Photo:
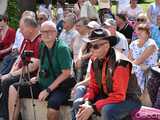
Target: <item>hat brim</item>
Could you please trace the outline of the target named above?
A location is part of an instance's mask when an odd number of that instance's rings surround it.
[[[107,22],[104,22],[103,25],[109,26],[113,26],[109,23]]]
[[[100,37],[92,39],[88,39],[88,43],[92,43],[100,40],[101,39],[109,41],[109,42],[111,46],[115,46],[119,41],[119,39],[115,36],[110,36],[108,37],[104,37],[100,38]]]

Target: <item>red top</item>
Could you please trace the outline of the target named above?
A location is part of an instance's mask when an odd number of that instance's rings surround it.
[[[130,69],[129,64],[127,67],[119,66],[117,66],[113,72],[114,72],[112,78],[113,82],[112,91],[114,92],[110,92],[108,97],[103,99],[97,100],[95,103],[97,109],[99,112],[102,108],[104,106],[108,104],[117,103],[124,101],[126,98],[126,94],[128,86],[128,84],[130,73]],[[90,76],[89,86],[87,92],[84,97],[86,101],[87,100],[91,101],[95,98],[99,91],[99,88],[94,74],[93,67],[91,67]],[[102,81],[101,81],[104,92],[106,92],[107,89],[106,80],[105,70],[104,69],[108,61],[106,60],[107,61],[103,63],[102,72]]]
[[[6,49],[6,48],[10,47],[11,44],[14,43],[16,32],[13,28],[8,28],[8,29],[5,36],[3,40],[0,40],[0,50]],[[3,54],[1,57],[4,56]]]
[[[41,40],[41,38],[39,34],[33,41],[28,40],[24,40],[21,46],[19,54],[19,59],[18,63],[17,63],[19,68],[23,67],[22,66],[22,61],[21,56],[24,50],[25,51],[32,51],[33,53],[33,58],[38,58],[39,54],[39,47]]]

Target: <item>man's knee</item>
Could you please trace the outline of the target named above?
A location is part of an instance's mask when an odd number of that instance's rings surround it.
[[[106,105],[106,106],[103,107],[101,111],[102,120],[107,120],[111,120],[111,118],[115,118],[116,116],[116,115],[111,107]],[[103,118],[104,118],[105,119],[103,119]]]
[[[2,81],[1,84],[2,89],[5,89],[3,90],[7,91],[5,90],[10,88],[8,87],[14,83],[19,81],[19,77],[17,76],[13,77],[14,78],[10,77]]]
[[[48,116],[49,115],[56,114],[60,111],[52,108],[48,108],[47,111]]]
[[[80,107],[78,106],[84,103],[84,99],[83,98],[80,98],[76,99],[73,103],[73,107],[72,105],[73,109],[78,109]]]
[[[17,94],[17,92],[16,88],[12,85],[9,87],[9,94],[15,94],[13,95]]]
[[[55,109],[51,108],[48,108],[47,113],[47,119],[50,120],[54,119],[57,120],[57,119],[59,115],[59,111]]]
[[[78,98],[83,97],[84,93],[85,95],[86,90],[86,86],[80,85],[82,86],[78,86],[76,89],[76,91],[75,95],[76,93],[75,97]]]
[[[9,88],[10,84],[9,80],[3,80],[2,82],[1,80],[1,85],[2,89]]]

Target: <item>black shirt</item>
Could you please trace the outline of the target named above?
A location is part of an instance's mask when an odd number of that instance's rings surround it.
[[[118,28],[118,31],[122,33],[123,35],[124,33],[124,36],[128,39],[132,39],[132,34],[134,31],[132,27],[128,24],[127,24],[121,29]]]

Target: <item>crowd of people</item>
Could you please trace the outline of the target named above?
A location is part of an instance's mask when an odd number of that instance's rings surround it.
[[[68,8],[59,2],[57,5],[57,11],[55,15],[52,14],[51,4],[40,6],[36,13],[27,10],[23,12],[19,21],[19,27],[16,31],[8,25],[8,19],[6,15],[0,15],[0,97],[0,116],[5,120],[18,120],[20,109],[20,98],[33,98],[48,102],[47,107],[47,120],[59,120],[59,110],[60,106],[67,102],[70,97],[73,101],[71,113],[72,120],[89,120],[93,114],[100,115],[102,120],[118,120],[131,119],[131,114],[140,109],[143,104],[141,97],[147,91],[150,97],[152,103],[152,107],[160,109],[160,0],[155,0],[148,8],[146,13],[138,4],[138,0],[128,0],[130,5],[119,7],[117,14],[113,14],[110,0],[78,0],[72,8]]]

